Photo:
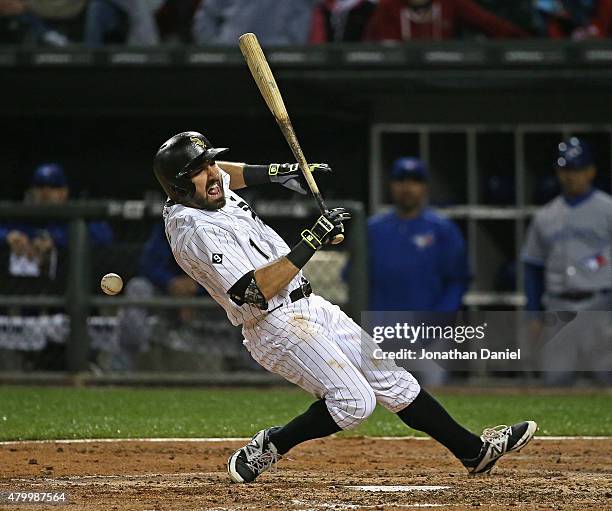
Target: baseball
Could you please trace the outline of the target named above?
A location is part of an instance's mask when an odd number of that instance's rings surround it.
[[[104,293],[108,295],[115,295],[119,293],[122,289],[123,285],[123,280],[118,274],[114,273],[108,273],[102,277],[100,285]]]

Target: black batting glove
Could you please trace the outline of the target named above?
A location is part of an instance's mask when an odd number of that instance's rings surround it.
[[[336,235],[344,233],[344,227],[343,222],[349,220],[351,217],[350,213],[344,208],[334,208],[330,210],[326,210],[319,218],[311,229],[306,229],[301,233],[303,241],[314,250],[320,249],[323,245],[328,244]]]
[[[311,229],[306,229],[301,232],[301,241],[287,254],[287,258],[296,268],[301,269],[322,246],[332,241],[335,236],[344,233],[344,227],[343,222],[349,220],[351,217],[350,213],[344,208],[335,208],[323,212]]]
[[[268,166],[268,174],[270,182],[280,184],[285,187],[304,195],[307,194],[307,188],[304,177],[299,167],[299,163],[287,163],[279,164],[273,163]],[[328,164],[314,163],[308,165],[311,172],[331,173],[332,169]]]

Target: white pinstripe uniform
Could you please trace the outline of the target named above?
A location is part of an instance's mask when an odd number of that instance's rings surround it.
[[[287,254],[291,250],[278,234],[255,215],[243,199],[229,189],[230,174],[221,172],[227,205],[215,211],[196,209],[177,204],[166,205],[163,213],[167,236],[175,258],[184,271],[206,288],[209,293],[224,309],[233,325],[242,325],[245,346],[259,364],[320,398],[324,398],[331,415],[343,430],[355,427],[372,413],[377,402],[395,413],[409,405],[419,393],[421,387],[412,375],[392,362],[370,359],[374,342],[337,306],[314,294],[291,303],[289,293],[300,287],[303,278],[301,272],[277,295],[269,300],[267,312],[248,304],[240,306],[231,300],[228,291],[243,275]],[[370,345],[366,350],[364,342]]]

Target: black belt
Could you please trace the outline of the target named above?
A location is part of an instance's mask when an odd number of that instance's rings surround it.
[[[602,290],[588,291],[583,291],[569,292],[554,294],[553,297],[566,300],[573,301],[579,301],[586,300],[592,298],[597,295],[602,294],[606,294],[612,292],[612,289],[600,289]]]
[[[295,289],[289,293],[289,298],[291,303],[294,303],[302,299],[310,296],[312,292],[312,288],[308,280],[302,277],[302,281],[300,287]],[[266,312],[269,314],[277,310],[286,304],[281,304],[276,307]]]
[[[307,279],[303,279],[300,287],[295,289],[289,293],[289,298],[292,304],[293,303],[301,299],[309,297],[312,293],[312,289],[311,285]]]

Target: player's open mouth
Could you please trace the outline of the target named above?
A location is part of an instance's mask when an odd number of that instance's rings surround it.
[[[221,194],[221,189],[219,185],[219,183],[216,183],[212,185],[207,189],[207,195],[213,199],[219,197]]]

